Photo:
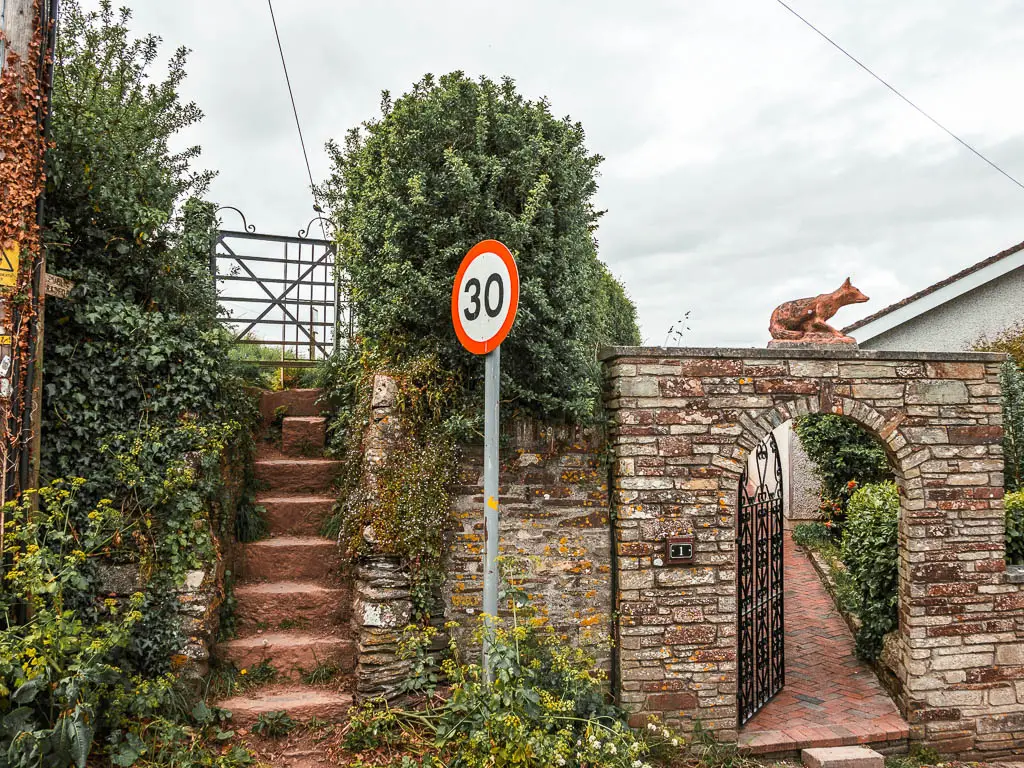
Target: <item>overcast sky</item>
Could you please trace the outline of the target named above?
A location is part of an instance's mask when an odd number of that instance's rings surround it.
[[[600,253],[636,301],[645,342],[662,345],[670,326],[690,310],[688,345],[765,345],[770,310],[782,301],[832,290],[848,275],[872,302],[842,309],[833,322],[842,326],[1024,239],[1024,192],[960,146],[816,35],[774,0],[519,0],[510,3],[485,0],[277,0],[275,10],[316,181],[330,173],[323,142],[378,114],[381,89],[400,95],[421,75],[461,69],[473,75],[513,76],[526,97],[548,96],[554,112],[583,122],[591,151],[604,155],[598,204],[608,210],[599,230]],[[309,187],[265,0],[134,0],[135,28],[192,49],[183,96],[196,101],[207,116],[185,139],[203,145],[203,164],[220,172],[211,191],[218,203],[237,205],[262,232],[293,233],[312,217]],[[791,0],[792,6],[930,113],[1018,178],[1024,178],[1024,6],[1011,0],[818,0]]]

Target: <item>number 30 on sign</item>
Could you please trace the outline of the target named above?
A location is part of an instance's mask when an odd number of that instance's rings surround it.
[[[454,283],[451,302],[452,319],[458,340],[472,354],[483,355],[497,348],[506,337],[515,319],[519,297],[519,279],[516,265],[509,248],[495,240],[485,240],[471,248],[460,265]]]

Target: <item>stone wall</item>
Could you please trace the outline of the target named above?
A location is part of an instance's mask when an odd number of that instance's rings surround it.
[[[400,687],[411,669],[408,660],[401,657],[398,648],[401,631],[411,621],[412,605],[408,570],[398,558],[386,556],[364,557],[356,567],[355,590],[354,628],[357,635],[357,651],[355,677],[355,689],[357,702],[379,697],[390,700],[401,694]]]
[[[501,554],[534,558],[525,587],[559,633],[578,641],[606,645],[611,636],[612,558],[607,486],[608,470],[603,458],[603,437],[589,430],[569,427],[554,427],[527,420],[514,420],[503,433],[500,464]],[[467,630],[475,625],[482,606],[483,490],[483,453],[481,445],[465,446],[454,513],[457,526],[452,539],[444,594],[447,618],[458,622]],[[607,648],[600,651],[601,665],[610,670],[610,655]]]
[[[765,434],[788,419],[813,412],[842,412],[875,433],[886,445],[901,488],[900,547],[900,622],[893,651],[902,689],[900,704],[915,740],[960,755],[1005,754],[1024,747],[1024,591],[1005,577],[1001,410],[998,372],[1002,356],[985,354],[913,354],[841,350],[611,348],[603,352],[608,381],[607,405],[614,417],[609,440],[615,468],[613,505],[620,572],[616,606],[621,616],[621,702],[638,713],[653,711],[687,731],[697,717],[723,740],[736,739],[737,639],[735,516],[739,472],[749,452]],[[656,567],[668,536],[693,534],[697,561],[689,567]]]
[[[211,651],[218,638],[220,626],[220,609],[223,601],[226,564],[225,558],[219,557],[207,570],[194,570],[187,572],[185,582],[177,592],[178,606],[177,615],[184,643],[174,659],[174,667],[178,674],[187,680],[199,680],[209,673]],[[101,562],[97,566],[99,593],[125,601],[135,592],[145,591],[146,586],[137,564],[119,565]]]
[[[502,435],[500,475],[501,555],[522,557],[526,568],[525,589],[557,632],[573,640],[593,645],[602,666],[611,672],[612,598],[612,551],[608,499],[608,468],[603,456],[604,436],[581,428],[547,426],[527,419],[511,420]],[[398,641],[411,613],[407,570],[394,558],[366,558],[357,568],[353,622],[358,641],[356,688],[360,698],[395,695],[409,665],[398,658]],[[451,531],[446,580],[442,589],[443,619],[461,625],[455,636],[470,650],[469,636],[477,624],[482,607],[483,497],[483,445],[464,445],[453,509],[455,528]],[[374,380],[371,423],[364,437],[363,450],[367,469],[383,461],[393,446],[401,426],[394,411],[395,384],[383,375]]]
[[[410,668],[409,660],[400,658],[399,645],[403,629],[409,624],[412,608],[408,568],[398,558],[382,555],[363,558],[356,564],[352,620],[356,644],[355,688],[357,701],[378,697],[393,699],[399,694],[399,688]],[[376,492],[376,482],[373,470],[383,464],[401,436],[401,423],[396,411],[397,385],[389,376],[377,374],[373,378],[370,422],[364,433],[362,444],[364,493]],[[376,534],[369,526],[363,533],[365,540],[372,545],[377,543]]]

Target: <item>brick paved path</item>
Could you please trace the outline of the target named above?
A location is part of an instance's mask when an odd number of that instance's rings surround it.
[[[764,753],[820,746],[883,742],[907,738],[909,728],[869,667],[856,658],[853,637],[822,584],[808,556],[794,545],[787,530],[784,547],[786,684],[782,691],[744,726],[739,743],[754,752]]]

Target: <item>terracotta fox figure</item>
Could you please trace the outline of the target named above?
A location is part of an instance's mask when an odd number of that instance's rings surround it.
[[[867,302],[869,298],[851,284],[850,277],[835,291],[808,298],[799,299],[781,304],[771,313],[770,332],[774,340],[828,343],[856,343],[854,339],[841,333],[826,322],[844,305]]]

